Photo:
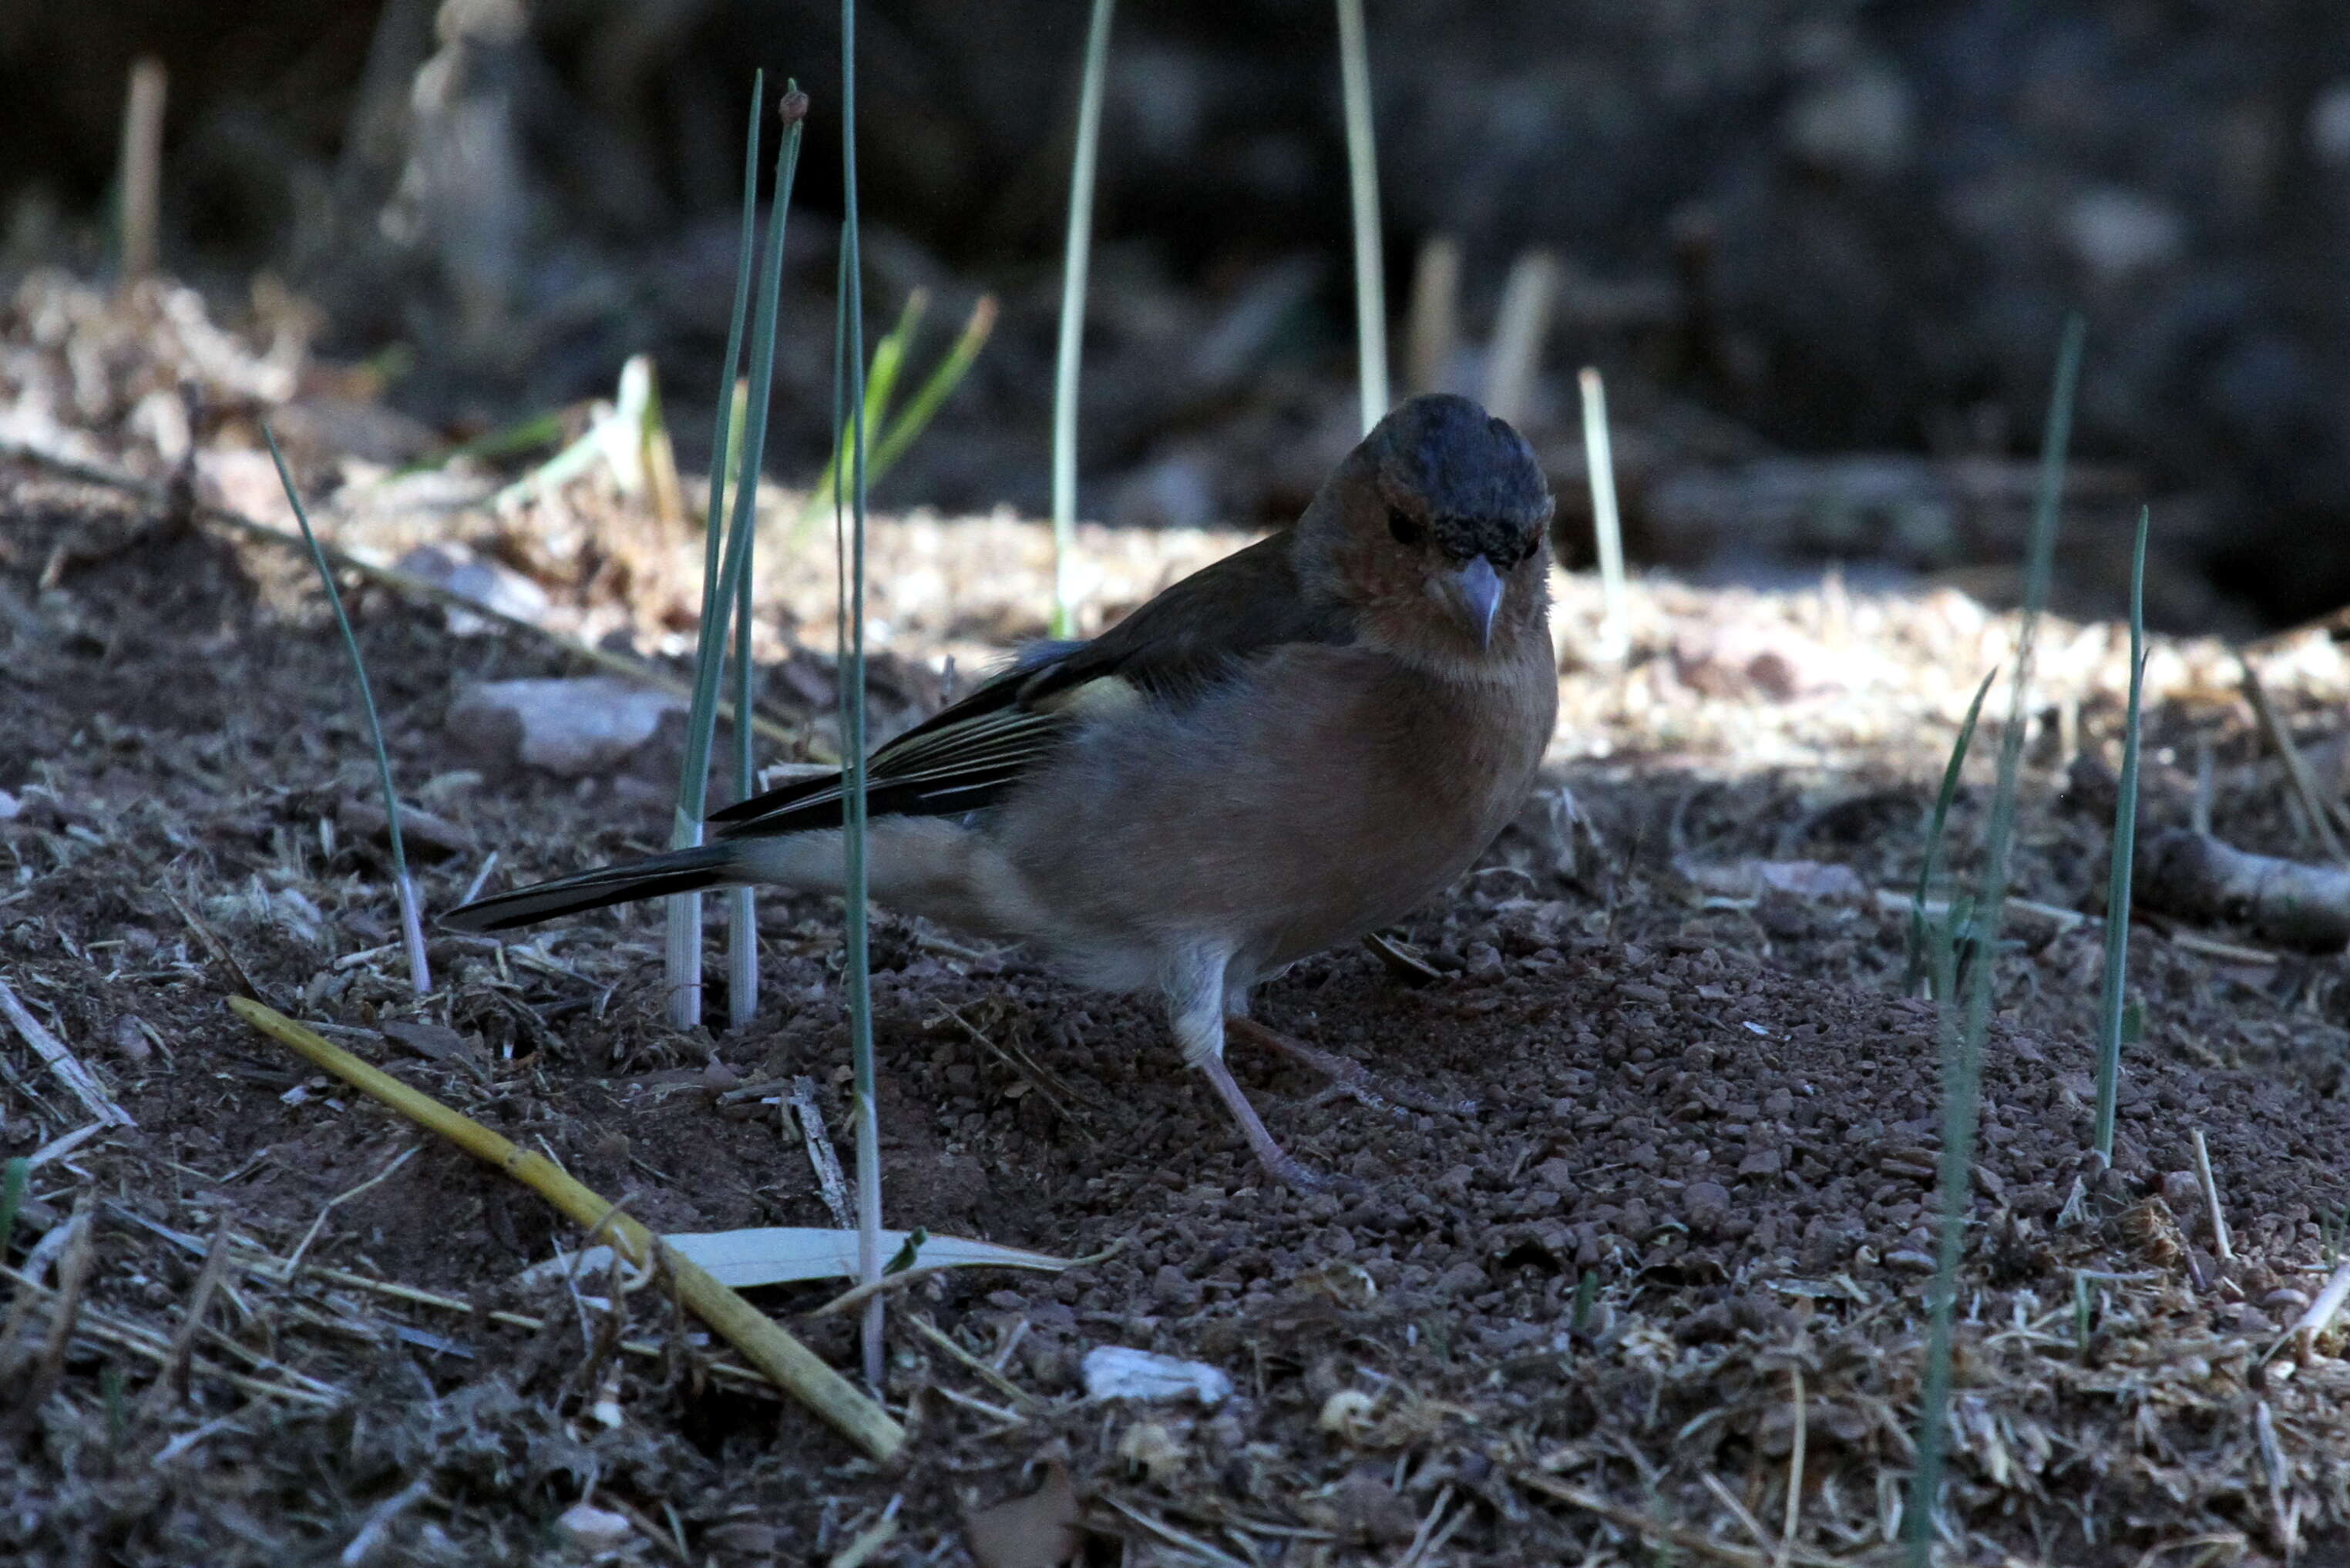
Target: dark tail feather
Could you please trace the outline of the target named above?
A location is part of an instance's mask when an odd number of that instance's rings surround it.
[[[442,924],[461,930],[498,931],[562,916],[623,903],[710,888],[731,881],[728,871],[734,852],[725,845],[689,848],[586,872],[476,900],[442,916]]]

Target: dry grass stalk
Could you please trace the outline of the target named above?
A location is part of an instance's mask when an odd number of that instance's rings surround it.
[[[856,1229],[848,1182],[822,1115],[813,1080],[804,1076],[794,1077],[785,1105],[795,1118],[824,1201],[837,1228],[845,1231]]]
[[[276,1382],[195,1359],[191,1371],[255,1399],[280,1399],[320,1408],[332,1407],[347,1401],[347,1392],[316,1378],[288,1369],[225,1338],[215,1330],[203,1330],[205,1340],[247,1362],[284,1375]],[[78,1337],[129,1352],[161,1366],[169,1355],[169,1345],[161,1334],[85,1306],[80,1313],[75,1329]],[[18,1309],[55,1299],[58,1293],[14,1268],[0,1265],[0,1279],[14,1284],[16,1294],[7,1330],[0,1334],[0,1347],[13,1341],[23,1314]]]
[[[2299,1544],[2299,1500],[2289,1495],[2290,1469],[2283,1456],[2271,1406],[2265,1398],[2255,1405],[2254,1427],[2278,1539],[2288,1559],[2297,1555]]]
[[[1151,1535],[1194,1556],[1213,1568],[1250,1568],[1246,1563],[1199,1538],[1153,1517],[1117,1496],[1104,1493],[1099,1500]]]
[[[1602,581],[1604,613],[1594,657],[1608,662],[1621,661],[1628,651],[1628,620],[1620,523],[1604,382],[1596,367],[1585,367],[1578,375],[1588,482],[1592,496],[1596,551]]]
[[[369,1560],[385,1541],[392,1525],[411,1508],[429,1495],[432,1478],[428,1475],[420,1477],[369,1511],[359,1529],[338,1556],[338,1568],[358,1568]]]
[[[899,1529],[899,1511],[902,1505],[902,1494],[894,1495],[878,1520],[859,1532],[842,1551],[829,1560],[827,1568],[861,1568],[896,1538]]]
[[[1390,402],[1386,331],[1386,315],[1374,121],[1363,0],[1336,0],[1343,109],[1349,169],[1355,260],[1361,424],[1366,433],[1387,413]]]
[[[151,275],[157,268],[161,221],[161,145],[169,76],[161,60],[143,55],[131,67],[125,105],[119,176],[120,267],[125,283]]]
[[[2350,1301],[2350,1260],[2346,1260],[2335,1269],[2320,1293],[2296,1322],[2287,1337],[2298,1341],[2299,1355],[2305,1360],[2314,1353],[2315,1340],[2328,1329],[2346,1301]]]
[[[2210,1216],[2217,1254],[2223,1261],[2231,1261],[2235,1255],[2230,1231],[2220,1199],[2204,1132],[2199,1127],[2193,1131],[2192,1138],[2198,1178]]]
[[[1763,1550],[1773,1552],[1775,1559],[1776,1550],[1768,1533],[1741,1499],[1711,1470],[1700,1472],[1700,1481],[1731,1516]]]
[[[531,1334],[545,1333],[548,1319],[500,1309],[481,1309],[473,1302],[323,1265],[306,1262],[299,1271],[302,1276],[383,1296],[388,1299],[484,1320]],[[749,1391],[775,1397],[775,1386],[757,1371],[725,1362],[709,1362],[701,1369],[718,1380],[733,1383]],[[648,1339],[624,1339],[618,1342],[617,1350],[639,1359],[659,1360],[671,1353],[662,1345]],[[252,1270],[278,1283],[281,1262],[264,1254],[257,1258],[247,1253],[236,1258],[237,1266]]]
[[[1015,1384],[998,1370],[963,1347],[925,1317],[915,1314],[909,1314],[906,1320],[920,1336],[1024,1410],[1035,1408],[1040,1402],[1035,1396]]]
[[[2241,686],[2263,735],[2282,762],[2289,784],[2324,853],[2337,864],[2345,860],[2345,850],[2337,826],[2338,804],[2328,802],[2318,788],[2308,765],[2273,705],[2250,659],[2241,661]]]
[[[962,1029],[968,1037],[995,1056],[1024,1082],[1056,1114],[1091,1144],[1098,1145],[1100,1139],[1082,1116],[1083,1097],[1069,1085],[1015,1042],[1003,1045],[978,1028],[953,1007],[943,1008],[943,1015]]]
[[[5,981],[0,978],[0,1016],[5,1016],[26,1044],[90,1112],[109,1126],[135,1127],[136,1122],[113,1098],[95,1075],[26,1008]]]
[[[25,1168],[28,1172],[62,1159],[99,1135],[106,1131],[109,1124],[98,1120],[69,1131],[47,1141],[25,1157]]]
[[[11,1421],[20,1429],[28,1428],[61,1378],[66,1352],[76,1328],[90,1272],[93,1193],[84,1190],[68,1222],[71,1236],[57,1264],[57,1287],[51,1298],[51,1317],[47,1336],[41,1348]]]
[[[1443,390],[1460,347],[1458,300],[1461,257],[1459,241],[1447,234],[1430,236],[1419,254],[1408,310],[1406,367],[1409,388],[1415,394]]]
[[[421,1150],[422,1145],[414,1145],[399,1154],[377,1175],[329,1199],[314,1220],[291,1256],[282,1266],[287,1277],[301,1265],[302,1260],[334,1209],[378,1186],[396,1172]]]
[[[1520,1469],[1509,1472],[1509,1479],[1520,1489],[1586,1511],[1653,1543],[1745,1568],[1770,1568],[1774,1561],[1783,1561],[1814,1568],[1846,1568],[1840,1559],[1803,1547],[1783,1538],[1780,1559],[1717,1540],[1701,1532],[1620,1506],[1595,1492],[1539,1472]]]
[[[644,1226],[571,1178],[544,1156],[534,1154],[331,1044],[312,1030],[244,998],[230,998],[230,1007],[249,1023],[319,1066],[540,1193],[577,1224],[608,1232],[616,1250],[634,1267],[646,1267],[658,1256],[676,1283],[680,1298],[751,1362],[875,1459],[888,1459],[902,1446],[903,1431],[892,1418],[794,1337],[702,1269],[667,1249]]]
[[[916,1264],[853,1287],[803,1315],[804,1321],[815,1321],[856,1308],[874,1298],[950,1272],[958,1264],[922,1265]],[[1125,1246],[1122,1238],[1097,1253],[1071,1260],[1067,1266],[1072,1270],[1098,1263],[1117,1254]]]
[[[1801,1366],[1790,1366],[1792,1432],[1787,1480],[1787,1491],[1779,1545],[1773,1555],[1773,1568],[1787,1568],[1800,1525],[1807,1437],[1804,1382]]]
[[[1546,251],[1533,248],[1519,255],[1507,279],[1497,320],[1487,377],[1485,401],[1489,412],[1515,425],[1522,425],[1530,413],[1544,342],[1548,335],[1561,270],[1555,256]]]
[[[217,1224],[178,1330],[173,1334],[162,1368],[142,1405],[148,1418],[160,1417],[175,1403],[187,1397],[193,1349],[214,1295],[231,1266],[230,1237],[225,1216]]]

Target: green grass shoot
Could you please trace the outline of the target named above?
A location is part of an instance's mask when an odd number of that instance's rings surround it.
[[[1950,976],[1929,967],[1929,954],[1953,952],[1958,945],[1959,901],[1952,899],[1938,922],[1930,919],[1927,911],[1940,878],[1947,821],[1960,784],[1963,765],[1970,750],[1983,704],[1998,672],[1995,668],[1981,682],[1966,711],[1946,765],[1927,826],[1924,857],[1911,914],[1909,971],[1905,989],[1914,988],[1921,975],[1932,973],[1936,997],[1947,999],[1950,993]]]
[[[745,418],[739,456],[731,457],[739,478],[730,497],[723,483],[729,468],[730,402],[738,362],[731,358],[722,372],[714,440],[702,621],[672,838],[674,848],[699,844],[730,621],[750,576],[757,493],[769,420],[786,222],[800,146],[805,101],[789,83],[784,103],[800,102],[802,117],[790,116],[777,159],[775,188],[747,345],[751,361]],[[699,896],[682,895],[671,900],[667,948],[670,1018],[677,1028],[692,1028],[701,1019],[701,908]],[[746,150],[745,222],[749,226],[755,200],[759,82],[754,82],[754,98]],[[749,260],[744,253],[738,268],[737,311],[730,330],[730,348],[739,355]],[[729,501],[733,517],[724,523],[723,545],[717,539]],[[747,709],[737,707],[737,726],[746,723]],[[707,570],[714,554],[718,570]]]
[[[384,802],[403,941],[414,992],[420,997],[430,993],[432,985],[416,888],[408,872],[399,800],[364,659],[335,581],[333,569],[315,534],[274,433],[265,421],[263,431],[282,484],[330,603],[353,670],[378,770],[379,783]]]
[[[840,686],[846,925],[844,986],[847,995],[856,1100],[854,1135],[859,1283],[871,1284],[882,1275],[882,1218],[876,1064],[870,989],[867,810],[866,629],[868,449],[855,107],[855,0],[842,0],[842,78],[843,216],[837,346],[835,416],[847,435],[848,524]],[[883,1303],[878,1292],[867,1306],[862,1324],[863,1366],[868,1383],[879,1389],[884,1373]]]
[[[993,295],[980,297],[954,345],[931,370],[902,409],[892,410],[894,389],[910,353],[914,324],[920,320],[922,296],[919,290],[910,296],[898,326],[875,348],[868,374],[866,396],[866,427],[871,439],[866,462],[868,488],[885,477],[921,435],[943,404],[969,373],[993,328],[999,307]],[[816,519],[836,509],[837,479],[847,454],[837,443],[809,493],[791,537],[795,544],[811,533]]]
[[[919,438],[946,400],[968,375],[993,329],[999,309],[994,296],[987,294],[975,303],[963,329],[948,354],[941,359],[893,421],[884,429],[868,460],[868,482],[886,474]]]
[[[459,459],[494,460],[520,455],[560,443],[563,438],[562,415],[550,411],[536,414],[413,460],[395,469],[390,476],[395,479],[440,469]]]
[[[1969,971],[1961,1005],[1943,1002],[1939,1033],[1943,1049],[1943,1127],[1939,1174],[1939,1223],[1937,1266],[1931,1285],[1927,1367],[1921,1390],[1916,1466],[1905,1523],[1912,1568],[1929,1568],[1948,1440],[1949,1408],[1953,1379],[1953,1317],[1979,1118],[1981,1053],[1989,1031],[1998,937],[2009,886],[2022,745],[2028,722],[2034,634],[2047,595],[2085,326],[2077,313],[2067,317],[2057,357],[2024,576],[2024,596],[2007,721],[2001,741],[1981,890],[1976,905],[1981,950]]]
[[[2142,507],[2134,542],[2129,607],[2130,663],[2123,754],[2111,850],[2100,1009],[2094,1147],[2101,1158],[2111,1164],[2126,1010],[2126,964],[2139,772],[2144,664],[2144,577],[2150,514]]]
[[[1101,110],[1114,0],[1093,0],[1087,40],[1071,174],[1054,401],[1052,492],[1055,581],[1050,635],[1060,639],[1075,636],[1074,576],[1076,545],[1077,402]]]
[[[1385,415],[1389,404],[1385,298],[1375,137],[1363,0],[1336,0],[1342,94],[1349,169],[1355,258],[1361,422],[1366,433]]]
[[[729,457],[735,428],[731,413],[734,403],[747,397],[747,389],[736,380],[748,314],[756,239],[756,201],[760,112],[764,93],[764,71],[754,72],[743,163],[743,188],[734,290],[716,413],[704,530],[702,589],[696,656],[696,693],[722,603],[720,596]],[[688,1029],[700,1020],[703,905],[699,893],[671,896],[665,906],[665,978],[669,1016],[673,1025]],[[708,736],[702,735],[702,766],[694,767],[695,735],[690,725],[672,825],[671,848],[700,846],[706,798]],[[747,710],[736,708],[737,727],[747,722]]]
[[[897,383],[927,307],[928,292],[919,287],[910,291],[896,325],[875,346],[866,375],[864,424],[869,433],[886,429]],[[837,443],[806,499],[804,519],[833,512],[838,497],[839,476],[847,456],[842,445]],[[868,483],[877,477],[874,460],[878,453],[868,452]]]
[[[5,1262],[13,1240],[15,1228],[29,1181],[30,1162],[28,1157],[10,1158],[0,1170],[0,1262]]]

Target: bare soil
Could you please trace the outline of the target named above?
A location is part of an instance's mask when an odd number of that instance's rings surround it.
[[[88,1210],[87,1289],[45,1399],[6,1395],[0,1547],[24,1563],[373,1562],[827,1562],[894,1509],[878,1563],[1047,1563],[1053,1535],[983,1511],[1067,1478],[1086,1563],[1877,1562],[1899,1533],[1917,1418],[1941,1101],[1937,1010],[1908,993],[1908,911],[1873,894],[1914,881],[1930,792],[1966,698],[2015,630],[1949,590],[1905,597],[1639,589],[1627,667],[1589,663],[1596,595],[1560,577],[1564,722],[1545,789],[1475,874],[1402,930],[1439,973],[1413,982],[1359,949],[1322,954],[1266,988],[1265,1021],[1408,1083],[1479,1101],[1475,1116],[1396,1115],[1330,1096],[1309,1073],[1235,1053],[1277,1137],[1360,1189],[1315,1197],[1269,1188],[1144,1004],[1076,992],[1017,953],[891,919],[875,937],[886,1185],[892,1222],[1103,1260],[1055,1277],[965,1272],[897,1298],[886,1397],[913,1432],[901,1462],[872,1466],[796,1408],[708,1376],[709,1344],[653,1287],[623,1297],[619,1320],[664,1354],[617,1355],[607,1307],[517,1277],[570,1239],[529,1195],[252,1035],[221,1004],[241,983],[675,1231],[830,1221],[798,1135],[772,1097],[729,1091],[807,1074],[837,1129],[849,1113],[834,905],[765,898],[761,1021],[729,1033],[716,948],[705,1029],[661,1022],[657,914],[611,911],[510,946],[436,937],[434,995],[406,995],[381,849],[364,836],[371,773],[339,643],[304,562],[18,464],[0,472],[0,976],[135,1117],[42,1163],[9,1246],[8,1383],[37,1387],[61,1263],[41,1239]],[[2343,962],[2144,922],[2130,952],[2146,1035],[2129,1049],[2115,1167],[2087,1158],[2098,925],[2022,911],[2002,954],[1964,1275],[1947,1560],[2059,1563],[2350,1562],[2350,1371],[2331,1338],[2271,1354],[2334,1262],[2350,1189]],[[469,681],[567,671],[560,651],[519,634],[452,636],[444,611],[365,588],[353,605],[402,785],[460,838],[420,867],[428,909],[457,903],[494,850],[505,878],[551,874],[652,846],[667,812],[658,778],[560,779],[483,763],[441,722]],[[2050,625],[2031,716],[2017,893],[2094,915],[2102,897],[2123,654],[2112,628]],[[2162,642],[2149,674],[2147,823],[2186,820],[2199,743],[2212,753],[2214,830],[2246,847],[2306,855],[2217,645]],[[1238,1390],[1217,1409],[1086,1401],[1081,1357],[1109,1344],[1208,1361]],[[92,1119],[15,1033],[0,1030],[0,1154],[29,1154]],[[2315,635],[2279,645],[2260,667],[2309,744],[2337,731],[2350,664]],[[183,1394],[156,1377],[216,1228],[334,1275],[235,1268],[210,1304]],[[1043,604],[1036,528],[1002,517],[967,525],[1009,545],[967,566],[1007,606]],[[972,626],[928,622],[910,605],[891,633],[910,713]],[[820,742],[821,657],[798,649],[769,668],[769,700]],[[815,1285],[757,1295],[843,1367],[854,1345]],[[1975,868],[2002,693],[1950,827],[1958,867]],[[887,564],[964,524],[880,524],[878,618],[890,621]],[[2233,1245],[2224,1256],[2193,1167],[2200,1130]],[[583,1498],[628,1521],[608,1541],[559,1521]],[[828,629],[821,574],[775,615]],[[470,1303],[463,1312],[360,1288],[354,1276]],[[982,1373],[908,1325],[919,1316],[965,1348]],[[1040,630],[1006,610],[996,640]]]

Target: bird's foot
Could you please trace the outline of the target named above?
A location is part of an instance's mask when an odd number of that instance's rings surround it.
[[[1375,1075],[1353,1059],[1297,1042],[1247,1018],[1233,1013],[1225,1019],[1226,1036],[1242,1038],[1294,1058],[1330,1079],[1333,1092],[1343,1094],[1376,1110],[1398,1113],[1403,1108],[1432,1114],[1470,1116],[1481,1108],[1475,1100],[1448,1098],[1389,1082]]]
[[[1209,1056],[1197,1064],[1239,1126],[1249,1147],[1269,1176],[1291,1189],[1306,1193],[1353,1193],[1366,1190],[1365,1184],[1352,1178],[1315,1168],[1290,1154],[1274,1139],[1220,1056]]]

